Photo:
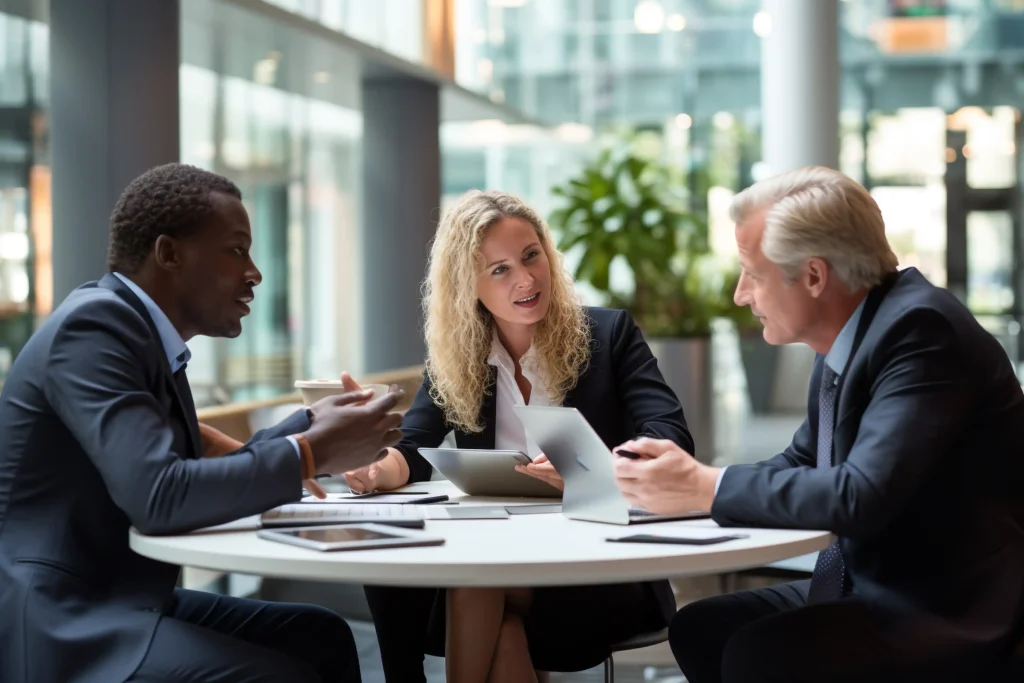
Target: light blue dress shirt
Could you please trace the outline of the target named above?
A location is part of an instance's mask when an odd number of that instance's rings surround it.
[[[167,316],[148,294],[135,283],[124,275],[115,272],[114,275],[122,282],[140,299],[156,328],[169,363],[172,373],[176,372],[191,359],[191,353],[186,344]]]
[[[833,343],[824,361],[837,375],[835,381],[837,385],[841,376],[847,365],[853,346],[866,299],[866,296],[860,303],[846,323]],[[715,488],[716,496],[727,467],[723,467],[718,476]]]
[[[179,371],[191,358],[191,353],[183,339],[167,316],[145,291],[127,277],[114,271],[113,275],[126,285],[140,300],[148,313],[156,328],[173,374]],[[291,436],[286,436],[294,448],[297,456],[302,457],[297,441]]]

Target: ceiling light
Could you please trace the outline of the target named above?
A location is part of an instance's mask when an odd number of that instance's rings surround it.
[[[680,14],[671,14],[667,20],[667,25],[670,30],[678,32],[683,31],[686,27],[686,19],[684,15]]]
[[[634,22],[638,32],[648,34],[656,34],[662,31],[665,21],[665,13],[661,4],[653,0],[644,0],[637,4],[634,11]]]
[[[761,11],[756,13],[753,19],[753,30],[755,34],[762,38],[767,36],[771,33],[772,27],[772,20],[770,15],[767,12]]]

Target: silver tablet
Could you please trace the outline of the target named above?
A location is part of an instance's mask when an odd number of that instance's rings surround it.
[[[444,544],[444,538],[432,537],[387,526],[367,523],[368,524],[350,525],[304,527],[285,529],[265,529],[258,531],[258,536],[263,539],[295,545],[320,551],[334,551],[357,550],[418,546],[434,546]]]
[[[515,470],[516,464],[529,464],[530,458],[520,451],[504,450],[433,448],[419,448],[419,453],[435,468],[460,490],[468,495],[500,497],[531,497],[550,498],[561,497],[561,491],[546,483]]]

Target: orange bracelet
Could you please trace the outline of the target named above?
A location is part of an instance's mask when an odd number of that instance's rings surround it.
[[[301,458],[301,478],[304,480],[314,478],[316,473],[315,463],[311,447],[305,436],[301,434],[297,434],[292,437],[298,442]]]

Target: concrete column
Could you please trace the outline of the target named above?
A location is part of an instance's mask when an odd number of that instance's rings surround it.
[[[364,372],[374,372],[423,363],[424,358],[420,287],[424,276],[429,245],[438,221],[441,190],[439,125],[440,119],[438,85],[424,81],[396,77],[364,80],[362,87],[363,115],[363,215],[362,219]]]
[[[106,270],[109,217],[117,198],[131,180],[149,168],[179,159],[179,0],[50,0],[50,58],[54,297],[55,306],[76,286],[101,276]]]
[[[764,10],[770,18],[770,31],[762,40],[761,78],[763,123],[763,157],[772,175],[808,165],[821,165],[838,169],[839,151],[839,121],[840,75],[838,51],[838,0],[764,0]]]
[[[838,0],[764,0],[763,9],[770,19],[770,30],[762,39],[761,79],[762,97],[762,131],[763,159],[771,176],[811,164],[839,168],[839,122],[840,74],[838,48]],[[803,344],[786,346],[780,349],[772,396],[772,409],[782,412],[803,412],[806,408],[807,385],[813,362],[813,352]]]

